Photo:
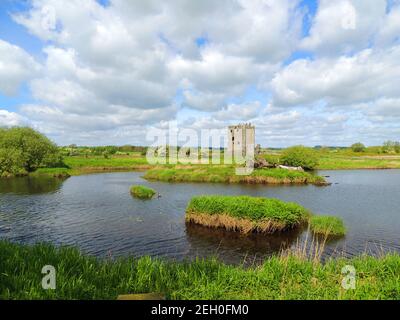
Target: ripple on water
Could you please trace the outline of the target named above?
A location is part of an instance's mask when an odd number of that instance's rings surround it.
[[[398,210],[400,206],[400,170],[323,171],[321,175],[330,175],[329,181],[337,183],[329,187],[299,186],[265,186],[243,185],[147,182],[141,178],[144,173],[112,173],[81,176],[55,182],[39,178],[19,178],[8,184],[0,181],[0,238],[26,243],[42,241],[77,246],[87,253],[103,257],[111,255],[115,257],[125,255],[140,256],[145,255],[166,257],[172,259],[191,259],[195,257],[217,256],[228,263],[257,263],[284,248],[295,246],[298,240],[305,239],[305,230],[300,230],[269,236],[253,235],[245,237],[234,233],[185,224],[184,213],[188,202],[192,196],[202,194],[241,194],[270,197],[297,202],[318,214],[327,214],[341,216],[349,229],[346,238],[331,241],[327,244],[325,256],[336,255],[352,256],[366,252],[377,254],[383,251],[400,251],[400,214]],[[162,198],[145,201],[133,198],[129,192],[131,184],[142,184],[150,186],[162,194]]]

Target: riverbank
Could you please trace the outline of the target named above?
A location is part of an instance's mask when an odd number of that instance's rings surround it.
[[[338,156],[321,157],[317,169],[322,170],[347,170],[370,169],[400,169],[400,156],[383,156],[377,155],[369,156],[365,155],[355,156],[342,156],[338,155]]]
[[[304,183],[304,176],[307,176],[307,180],[313,179],[311,174],[305,175],[296,175],[297,172],[292,172],[286,177],[279,173],[279,170],[274,170],[274,175],[270,169],[257,170],[250,176],[237,177],[232,166],[226,165],[179,165],[175,166],[169,165],[160,166],[149,164],[144,156],[138,154],[136,155],[114,155],[107,158],[103,156],[68,156],[64,157],[64,161],[65,167],[57,168],[41,168],[29,175],[44,175],[58,177],[64,177],[95,173],[112,172],[116,172],[143,171],[153,169],[161,170],[162,168],[169,170],[164,172],[158,171],[153,171],[148,177],[154,176],[154,179],[163,181],[212,182],[220,182],[275,183]],[[360,154],[348,151],[336,152],[325,152],[319,151],[319,161],[318,170],[344,170],[367,169],[400,169],[400,156],[371,154]],[[272,155],[266,155],[266,157],[279,157],[279,152]],[[176,174],[170,170],[179,169],[180,173]],[[210,168],[206,171],[204,168]]]
[[[361,152],[354,152],[350,149],[346,148],[345,149],[325,150],[326,149],[314,150],[315,154],[318,158],[318,164],[315,170],[343,170],[366,169],[400,169],[400,154],[387,154],[369,151]],[[283,150],[268,150],[265,154],[261,155],[268,161],[275,163],[279,162]]]
[[[142,171],[155,167],[147,163],[145,156],[115,156],[107,158],[103,156],[90,156],[86,157],[82,156],[66,156],[63,160],[65,167],[57,168],[41,168],[30,174],[31,175],[44,175],[57,177],[60,176],[75,176],[94,173],[116,172]]]
[[[195,166],[160,167],[148,170],[144,176],[145,179],[169,182],[199,182],[222,183],[237,183],[260,184],[304,184],[327,185],[326,180],[322,177],[306,172],[292,171],[284,169],[255,169],[250,175],[237,175],[233,166],[226,166],[199,165]]]
[[[276,256],[266,260],[260,267],[244,268],[240,266],[230,266],[213,259],[204,260],[200,259],[190,262],[174,262],[146,257],[140,258],[126,258],[118,260],[100,260],[93,257],[84,255],[74,248],[57,248],[52,245],[42,245],[29,246],[0,241],[0,299],[116,299],[118,295],[132,293],[161,293],[168,299],[303,299],[311,300],[318,299],[400,299],[400,256],[396,254],[386,255],[379,258],[362,256],[351,259],[341,259],[329,260],[324,264],[289,255]],[[41,286],[42,276],[41,271],[42,267],[50,264],[56,268],[56,290],[43,290]],[[347,265],[355,266],[356,274],[356,289],[345,290],[341,284],[343,279],[342,268]]]

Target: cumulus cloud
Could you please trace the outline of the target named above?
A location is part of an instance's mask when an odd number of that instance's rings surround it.
[[[0,127],[4,127],[21,126],[27,125],[28,122],[29,121],[17,113],[8,111],[3,109],[0,109]]]
[[[318,10],[310,31],[310,35],[303,40],[301,45],[303,49],[314,50],[318,53],[336,55],[339,53],[350,53],[356,50],[363,49],[368,46],[370,41],[378,31],[384,19],[387,5],[385,0],[340,0],[336,1],[320,0]]]
[[[337,58],[323,58],[315,60],[302,59],[294,62],[276,74],[272,82],[275,104],[286,106],[301,104],[312,104],[324,100],[331,105],[349,105],[375,99],[384,96],[399,96],[397,85],[400,80],[400,68],[398,64],[400,57],[400,46],[395,46],[389,49],[381,50],[366,49],[351,57],[344,56]]]
[[[143,143],[147,126],[163,127],[169,119],[179,119],[181,124],[195,128],[223,128],[229,123],[251,121],[256,124],[259,142],[276,146],[298,143],[347,143],[364,135],[374,142],[385,134],[392,136],[398,133],[392,125],[398,117],[400,69],[398,63],[400,56],[400,5],[398,1],[372,0],[320,0],[309,30],[303,24],[305,2],[298,0],[206,0],[202,1],[112,0],[105,6],[96,1],[31,0],[28,11],[13,14],[14,21],[25,27],[28,32],[42,41],[44,57],[40,64],[20,48],[0,40],[0,93],[14,95],[22,83],[27,84],[33,98],[19,107],[18,112],[2,111],[0,124],[29,122],[61,143],[97,144],[99,135],[102,143]],[[381,134],[368,134],[366,128],[380,130]],[[296,58],[298,51],[306,52],[306,58]]]
[[[16,95],[21,84],[34,76],[39,71],[40,67],[30,55],[20,48],[0,39],[0,93],[10,96]]]
[[[215,113],[215,118],[221,120],[230,121],[228,120],[247,121],[257,117],[261,114],[262,108],[261,103],[257,101],[254,102],[241,104],[230,104],[225,107],[221,110]]]

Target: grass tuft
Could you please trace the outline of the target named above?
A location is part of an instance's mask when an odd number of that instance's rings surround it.
[[[299,225],[306,220],[310,215],[309,211],[298,204],[292,203],[287,203],[277,199],[273,199],[244,196],[225,196],[215,195],[213,196],[198,196],[192,198],[186,210],[186,221],[195,223],[210,227],[222,227],[228,230],[240,231],[244,233],[255,232],[270,233],[290,229]]]
[[[148,187],[142,186],[132,186],[130,190],[131,194],[135,197],[142,199],[151,199],[156,193],[156,191]]]
[[[344,223],[340,218],[332,216],[312,216],[310,220],[310,228],[315,234],[319,234],[329,236],[344,236],[346,233],[346,229]]]

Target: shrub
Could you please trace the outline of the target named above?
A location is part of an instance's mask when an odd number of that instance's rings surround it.
[[[382,150],[383,153],[387,153],[391,152],[400,153],[400,142],[396,141],[392,141],[388,140],[390,141],[386,141],[383,143]]]
[[[63,162],[58,150],[57,146],[46,137],[40,133],[30,128],[24,127],[15,127],[13,128],[0,130],[0,174],[4,175],[8,173],[13,175],[25,172],[30,172],[35,170],[40,167],[47,167],[58,166]]]
[[[130,192],[131,190],[131,194],[136,197],[142,199],[150,199],[154,196],[156,192],[152,189],[148,187],[142,186],[132,186]]]
[[[366,148],[365,145],[359,142],[358,143],[354,143],[351,147],[352,151],[355,152],[364,152]]]
[[[278,155],[268,154],[262,155],[262,157],[270,164],[276,166],[280,164],[280,160]]]
[[[307,170],[311,170],[315,169],[318,164],[319,160],[316,152],[311,148],[306,147],[302,146],[296,146],[285,149],[282,154],[281,161],[284,165],[297,167],[301,167]]]
[[[343,222],[340,218],[331,216],[313,216],[310,220],[310,228],[314,233],[319,234],[331,236],[341,236],[345,235],[346,231],[346,229]]]

